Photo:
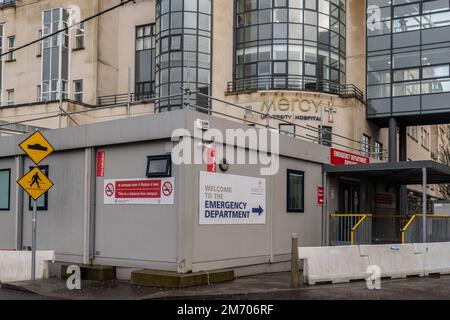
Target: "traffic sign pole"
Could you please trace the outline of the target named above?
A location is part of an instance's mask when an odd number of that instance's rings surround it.
[[[34,282],[36,278],[36,260],[37,240],[36,242],[37,234],[37,200],[46,193],[49,189],[53,187],[53,184],[39,168],[40,167],[36,167],[16,182],[29,194],[33,201],[32,228],[32,245],[31,278]],[[19,146],[30,158],[37,165],[48,156],[55,151],[53,147],[38,130],[37,131],[24,140]]]
[[[37,225],[37,201],[33,199],[33,206],[32,227],[32,260],[31,277],[33,281],[36,279],[36,251],[37,243],[36,245]]]

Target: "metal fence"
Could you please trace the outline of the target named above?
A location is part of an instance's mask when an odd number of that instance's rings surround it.
[[[372,240],[372,222],[371,215],[367,214],[332,214],[330,217],[330,245],[334,246],[345,245],[366,244],[370,244]]]
[[[262,90],[281,90],[308,91],[321,92],[339,95],[344,98],[355,98],[365,104],[365,99],[363,91],[353,84],[344,85],[328,80],[319,80],[315,78],[302,76],[278,76],[274,77],[257,77],[232,81],[227,84],[227,93],[233,94],[234,93],[250,92]]]
[[[131,103],[145,102],[152,101],[155,97],[155,92],[145,92],[141,93],[132,93],[128,94],[128,93],[105,96],[98,97],[97,106],[112,106],[120,104]]]
[[[373,221],[373,227],[372,242],[378,244],[397,243],[401,241],[401,235],[403,227],[405,226],[409,219],[406,215],[379,215],[375,214],[371,216]]]
[[[402,243],[422,243],[424,239],[423,234],[423,228],[425,217],[426,219],[426,242],[450,242],[450,216],[440,215],[431,215],[433,214],[425,215],[417,214],[410,217],[410,218],[402,230]]]

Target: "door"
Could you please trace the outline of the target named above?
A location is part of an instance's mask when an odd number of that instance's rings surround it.
[[[360,202],[360,188],[358,185],[345,183],[341,183],[339,186],[339,197],[338,202],[339,214],[357,214],[361,213],[360,210],[361,207]]]

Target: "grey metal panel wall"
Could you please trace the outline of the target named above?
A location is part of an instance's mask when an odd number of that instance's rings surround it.
[[[123,145],[118,145],[111,147],[99,148],[98,150],[105,151],[105,178],[97,178],[96,231],[95,248],[97,252],[96,261],[110,262],[114,260],[114,264],[122,266],[138,265],[151,267],[157,265],[175,264],[177,252],[177,234],[178,200],[180,187],[177,178],[181,169],[175,166],[172,170],[175,182],[175,205],[104,205],[104,179],[146,178],[146,156],[166,154],[166,141],[155,141],[153,142]]]
[[[10,211],[0,211],[0,249],[15,249],[15,225],[16,221],[15,210],[16,186],[16,171],[14,158],[0,158],[0,169],[11,169],[10,184]]]
[[[81,262],[83,252],[84,220],[84,196],[85,156],[84,149],[62,152],[55,153],[43,161],[40,165],[49,165],[49,177],[55,185],[49,192],[48,199],[48,211],[38,211],[37,232],[37,246],[39,250],[55,250],[58,256],[62,255],[71,257],[76,262]],[[27,194],[24,198],[24,213],[23,246],[31,246],[31,212],[29,209],[29,198]],[[28,158],[25,162],[26,173],[33,164]]]
[[[272,207],[274,219],[273,224],[273,237],[274,255],[289,255],[291,251],[291,233],[297,233],[299,237],[299,242],[301,246],[320,246],[322,233],[322,208],[317,205],[317,187],[322,185],[322,166],[318,164],[297,159],[291,159],[282,157],[280,161],[280,167],[279,174],[272,177],[272,184],[274,192],[272,198]],[[303,213],[288,213],[286,200],[287,196],[287,169],[305,171],[305,178],[304,201],[305,209]]]

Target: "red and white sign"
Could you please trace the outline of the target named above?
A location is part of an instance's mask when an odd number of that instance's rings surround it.
[[[396,205],[396,203],[395,194],[385,193],[376,193],[375,196],[375,203],[378,208],[388,208],[395,209]]]
[[[111,205],[124,205],[139,204],[143,205],[148,204],[160,204],[165,205],[174,204],[174,178],[163,178],[161,179],[117,179],[113,180],[109,179],[104,181],[104,204]]]
[[[333,148],[331,148],[331,154],[330,161],[332,165],[345,165],[364,164],[368,164],[371,162],[370,161],[369,157],[359,155],[348,152]]]
[[[324,190],[323,186],[318,186],[317,191],[318,198],[317,199],[317,203],[319,206],[324,204]]]
[[[105,151],[98,151],[97,154],[97,177],[104,177],[105,173]]]
[[[216,158],[217,150],[216,146],[215,146],[212,145],[207,148],[207,172],[211,172],[215,173],[217,170]]]

